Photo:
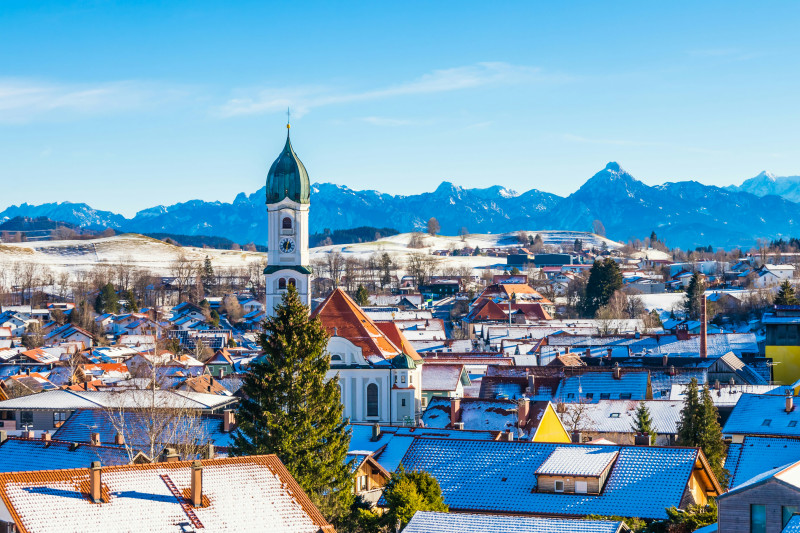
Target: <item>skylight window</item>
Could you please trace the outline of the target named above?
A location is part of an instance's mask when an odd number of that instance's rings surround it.
[[[620,417],[620,413],[618,412],[613,412],[615,413],[611,413],[609,417],[612,418],[618,418]]]
[[[632,393],[624,393],[620,394],[620,399],[631,399],[632,397]]]
[[[788,426],[789,427],[796,427],[798,422],[795,420],[791,420],[793,421],[789,421]]]
[[[762,426],[770,426],[771,422],[771,419],[765,419],[762,424]]]
[[[601,393],[600,395],[600,399],[610,399],[610,393]]]

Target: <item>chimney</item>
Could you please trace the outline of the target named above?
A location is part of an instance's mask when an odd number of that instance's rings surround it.
[[[450,415],[450,419],[451,427],[455,428],[457,423],[461,421],[461,405],[460,407],[461,399],[459,398],[451,398]]]
[[[372,435],[371,439],[373,442],[378,441],[381,437],[381,429],[379,424],[376,423],[372,425]]]
[[[219,379],[222,379],[224,376],[224,368],[220,368],[219,371]]]
[[[621,379],[621,373],[620,368],[618,362],[613,368],[613,378],[617,380]]]
[[[0,444],[4,443],[7,439],[7,432],[4,430],[0,430]]]
[[[509,442],[511,442],[514,440],[514,436],[513,432],[509,429],[506,429],[503,433],[501,437],[501,440]]]
[[[529,394],[534,395],[535,393],[535,375],[531,373],[530,372],[527,376],[528,386],[527,386]]]
[[[705,295],[703,295],[701,302],[701,321],[700,328],[701,326],[700,339],[700,358],[707,358],[707,307]]]
[[[610,360],[612,356],[612,348],[608,347],[610,348],[607,348],[607,353],[606,358]]]
[[[209,375],[209,384],[212,385],[214,384],[214,379],[212,375]],[[210,388],[209,389],[210,391]]]
[[[90,498],[93,503],[101,503],[101,465],[99,461],[93,461],[89,469],[90,491]]]
[[[96,433],[91,433],[90,438],[90,444],[94,446],[98,446],[101,444],[100,441],[100,434],[95,432]]]
[[[582,443],[582,433],[578,431],[573,431],[571,437],[572,443],[576,443],[578,444]]]
[[[662,357],[662,366],[666,367],[668,363],[669,358],[668,354],[664,354]]]
[[[223,411],[223,431],[227,433],[233,431],[236,427],[235,414],[233,410],[228,409]]]
[[[114,439],[114,443],[117,445],[124,445],[125,442],[124,439],[123,435],[116,433]]]
[[[527,423],[529,415],[530,405],[530,401],[528,398],[524,398],[519,401],[518,408],[518,427],[520,428],[524,427]]]
[[[585,357],[587,357],[587,358],[591,356],[591,352],[590,348],[586,348],[585,353]]]
[[[206,447],[205,453],[204,456],[205,459],[214,459],[215,453],[215,448],[214,444],[210,443],[208,443]]]
[[[785,409],[786,413],[788,413],[792,412],[794,408],[793,403],[793,397],[791,389],[787,389],[786,391],[785,404]]]
[[[564,353],[566,355],[570,354],[570,347],[566,347]]]
[[[45,431],[42,435],[42,440],[47,442],[51,441],[51,435],[49,431]]]
[[[714,389],[718,391],[721,389],[721,385],[719,380],[717,379],[714,384]]]
[[[669,371],[669,375],[674,377],[676,374],[676,370],[674,365],[670,365]]]
[[[35,434],[34,430],[30,430],[30,429],[23,432],[23,437],[27,439],[33,439],[35,438]]]
[[[637,446],[651,446],[651,436],[647,433],[637,433],[635,436],[635,440],[634,444]]]
[[[202,507],[202,472],[203,468],[201,463],[199,460],[195,460],[192,465],[191,478],[191,502],[194,507]]]
[[[166,448],[164,451],[164,461],[162,462],[170,463],[174,462],[178,462],[180,458],[177,452],[174,448]]]

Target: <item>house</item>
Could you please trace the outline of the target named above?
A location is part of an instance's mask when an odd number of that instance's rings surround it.
[[[746,435],[791,436],[800,436],[800,410],[795,405],[791,390],[787,390],[788,394],[781,396],[777,395],[743,394],[740,398],[723,427],[723,437],[731,438],[733,443],[741,443]]]
[[[747,482],[751,479],[763,473],[785,465],[800,461],[800,436],[791,437],[775,436],[746,435],[741,442],[734,442],[729,445],[725,465],[730,475],[729,488],[735,488]]]
[[[682,510],[691,504],[705,505],[710,497],[717,497],[723,492],[701,450],[693,448],[567,444],[513,441],[456,440],[416,437],[400,462],[405,469],[427,471],[436,478],[441,487],[444,500],[452,512],[481,513],[505,513],[523,516],[582,517],[589,515],[614,516],[636,516],[647,520],[668,518],[665,509],[674,506]]]
[[[392,322],[374,322],[342,289],[336,289],[317,308],[312,314],[312,318],[319,318],[330,337],[326,348],[331,357],[331,368],[327,375],[328,379],[338,379],[344,411],[343,416],[354,422],[405,423],[414,423],[421,409],[422,389],[422,359]]]
[[[28,472],[69,468],[79,468],[94,461],[98,461],[107,466],[128,464],[131,460],[127,451],[124,447],[115,445],[102,445],[78,443],[53,439],[50,433],[46,432],[39,438],[25,438],[6,436],[0,432],[0,473],[13,472]]]
[[[756,276],[753,280],[753,286],[757,288],[765,288],[779,285],[785,281],[793,279],[795,268],[793,265],[781,265],[765,264],[755,271]]]
[[[387,484],[392,474],[382,467],[371,453],[363,452],[347,453],[346,460],[351,461],[354,483],[354,494],[361,497],[365,501],[373,504],[377,502],[381,495],[383,487]]]
[[[417,511],[403,530],[403,533],[507,533],[511,532],[522,533],[626,533],[630,530],[623,521],[567,519],[497,515],[480,515],[461,513],[446,513],[426,511]]]
[[[518,438],[540,442],[554,442],[569,443],[571,438],[551,403],[544,401],[532,402],[524,398],[519,402],[508,400],[488,400],[473,398],[441,398],[437,397],[432,399],[423,415],[422,421],[423,427],[489,431],[506,434],[498,438],[514,439]]]
[[[771,313],[764,313],[762,320],[766,330],[765,356],[773,361],[773,378],[777,383],[788,384],[800,379],[800,305],[775,305]]]
[[[301,533],[325,533],[335,531],[275,455],[257,456],[116,466],[104,466],[98,460],[83,468],[49,471],[45,474],[25,472],[0,474],[0,524],[26,533],[73,531],[113,533],[131,530],[131,523],[140,531],[163,532],[198,530],[225,532],[263,531],[267,524],[271,530]],[[248,502],[247,512],[242,512],[242,501]]]
[[[89,332],[75,325],[67,323],[61,326],[56,327],[45,335],[45,343],[51,345],[63,342],[77,342],[83,344],[84,348],[89,348],[93,346],[93,337]]]
[[[649,410],[654,429],[657,434],[656,445],[671,446],[677,444],[677,427],[683,405],[683,401],[657,400],[601,400],[595,403],[565,405],[563,409],[559,409],[559,414],[567,429],[579,432],[581,436],[580,442],[586,442],[598,439],[604,439],[618,444],[629,445],[636,445],[636,433],[633,427],[636,416],[635,411],[643,403]]]
[[[468,387],[471,382],[468,374],[463,364],[427,364],[422,366],[422,407],[426,407],[431,399],[436,396],[460,398],[464,396],[464,387]]]
[[[211,376],[223,377],[224,375],[228,375],[234,372],[234,362],[228,350],[223,348],[224,349],[218,350],[205,364],[206,370]]]
[[[800,462],[794,462],[768,471],[758,475],[719,496],[717,500],[718,508],[718,531],[726,533],[750,533],[754,532],[773,533],[780,533],[800,507]]]

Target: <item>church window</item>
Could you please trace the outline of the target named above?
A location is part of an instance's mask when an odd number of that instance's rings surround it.
[[[290,286],[295,287],[296,287],[296,282],[294,278],[289,278],[288,283]]]
[[[292,228],[292,221],[290,217],[284,217],[282,220],[282,229],[286,229],[291,230]]]
[[[285,290],[286,288],[286,279],[284,278],[280,278],[278,282],[278,286],[279,290]]]
[[[376,384],[372,383],[367,386],[367,417],[375,417],[379,416],[378,401],[378,387]]]

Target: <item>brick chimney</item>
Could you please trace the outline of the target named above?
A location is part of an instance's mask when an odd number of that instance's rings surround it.
[[[519,401],[518,406],[518,427],[523,428],[527,423],[529,417],[530,409],[530,401],[528,398],[524,398]]]
[[[30,430],[30,429],[23,432],[23,437],[27,439],[33,439],[35,438],[35,434],[34,430]]]
[[[634,444],[637,446],[651,446],[651,436],[647,433],[637,433],[635,436],[635,440]]]
[[[591,350],[590,348],[586,348],[585,351],[585,357],[587,357],[587,358],[591,356]]]
[[[7,432],[4,430],[0,430],[0,444],[4,443],[7,439]]]
[[[100,434],[95,432],[96,433],[91,433],[90,438],[90,444],[94,446],[98,446],[101,444],[100,439]]]
[[[174,448],[166,448],[164,451],[164,462],[170,463],[175,462],[179,462],[180,458],[177,452]]]
[[[788,413],[792,412],[794,408],[793,403],[793,397],[791,388],[786,390],[785,403],[785,409],[786,413]]]
[[[90,498],[93,503],[101,503],[101,475],[102,471],[100,461],[93,461],[89,470],[90,492]]]
[[[450,421],[451,427],[455,428],[457,423],[461,421],[461,398],[451,398],[450,413]]]
[[[235,414],[233,410],[228,409],[223,411],[223,431],[227,433],[233,431],[236,427]]]
[[[114,439],[114,443],[117,445],[124,445],[125,441],[124,442],[124,437],[120,433],[116,433]]]
[[[700,344],[700,358],[707,358],[707,307],[705,295],[704,294],[701,301],[701,305]]]
[[[201,463],[199,460],[195,460],[192,465],[191,478],[191,502],[194,507],[202,507],[202,472],[203,468]]]
[[[379,424],[376,423],[372,425],[372,433],[371,440],[374,442],[380,440],[381,436],[381,429]]]
[[[612,348],[607,348],[607,353],[606,357],[609,361],[612,357]]]
[[[42,435],[42,440],[47,442],[51,441],[51,435],[49,431],[45,431]]]

